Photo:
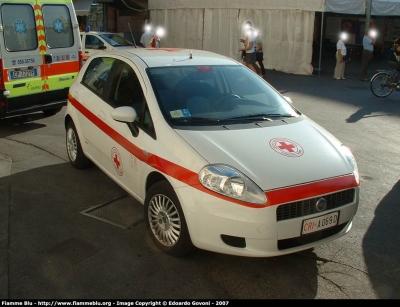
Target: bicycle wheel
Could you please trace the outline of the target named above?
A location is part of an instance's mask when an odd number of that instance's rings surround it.
[[[389,73],[385,72],[380,72],[382,73],[377,73],[372,79],[370,85],[371,90],[374,95],[380,98],[382,98],[386,97],[392,93],[394,89],[395,85],[394,81],[392,77]]]

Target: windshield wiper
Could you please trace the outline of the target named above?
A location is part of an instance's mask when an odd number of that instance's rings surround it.
[[[178,121],[183,121],[200,122],[208,122],[219,123],[220,121],[219,119],[203,117],[181,117],[179,118],[171,118],[171,120]]]
[[[294,117],[293,115],[287,114],[277,114],[273,113],[269,114],[259,113],[261,114],[253,114],[245,115],[221,119],[224,121],[234,120],[247,119],[259,119],[268,121],[272,121],[273,120],[269,118],[272,117]]]

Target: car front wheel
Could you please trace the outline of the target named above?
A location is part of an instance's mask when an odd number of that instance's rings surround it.
[[[152,239],[159,249],[175,257],[180,257],[188,254],[194,251],[195,249],[191,241],[185,218],[179,201],[171,185],[166,181],[161,181],[154,184],[148,191],[145,199],[144,212],[146,224]]]

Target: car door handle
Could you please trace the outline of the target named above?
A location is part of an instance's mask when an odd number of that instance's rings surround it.
[[[103,111],[99,111],[101,112],[98,114],[98,116],[101,120],[105,120],[106,118],[106,116],[104,112]]]

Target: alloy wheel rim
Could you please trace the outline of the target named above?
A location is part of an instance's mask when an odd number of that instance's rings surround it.
[[[68,154],[71,160],[71,161],[75,161],[77,156],[77,143],[76,136],[73,130],[71,129],[69,129],[67,135],[67,148]]]
[[[148,213],[148,218],[152,232],[156,238],[162,245],[170,247],[175,245],[178,241],[181,234],[181,221],[179,213],[173,202],[169,198],[164,195],[154,195],[149,204]]]

